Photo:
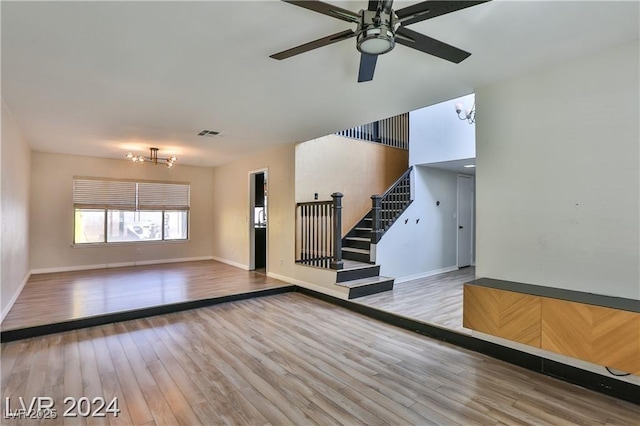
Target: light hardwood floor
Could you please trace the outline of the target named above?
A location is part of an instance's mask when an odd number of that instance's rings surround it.
[[[475,278],[475,267],[469,267],[455,271],[415,280],[394,284],[394,290],[354,299],[355,303],[360,303],[420,321],[441,326],[455,331],[469,334],[471,331],[462,326],[463,310],[463,284]]]
[[[262,273],[247,271],[215,261],[188,262],[95,270],[32,275],[2,324],[3,331],[144,308],[231,295],[285,286],[289,284],[266,276]]]
[[[327,303],[294,292],[280,295],[240,301],[194,310],[2,344],[1,396],[17,404],[17,397],[52,396],[61,415],[64,396],[119,398],[120,417],[46,420],[42,424],[125,424],[148,425],[196,424],[275,425],[293,424],[452,425],[544,424],[615,425],[638,424],[640,407],[596,393],[370,319]]]

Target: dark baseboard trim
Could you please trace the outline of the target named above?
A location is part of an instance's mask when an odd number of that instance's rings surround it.
[[[298,286],[296,291],[342,307],[380,321],[473,351],[540,373],[613,397],[640,405],[640,386],[588,371],[539,356],[459,333],[400,316],[374,308]]]
[[[191,301],[167,305],[163,305],[128,311],[113,313],[86,318],[72,320],[20,329],[0,331],[0,342],[4,343],[19,340],[96,326],[166,314],[205,307],[228,302],[280,294],[295,291],[294,285],[270,289],[260,290],[251,292]]]

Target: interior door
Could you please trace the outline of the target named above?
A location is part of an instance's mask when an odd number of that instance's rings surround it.
[[[471,176],[459,175],[457,181],[457,223],[458,227],[457,242],[457,263],[459,268],[470,266],[472,262],[472,234],[473,190],[473,180]]]

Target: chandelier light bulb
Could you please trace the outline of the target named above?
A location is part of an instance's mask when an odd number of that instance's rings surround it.
[[[159,148],[150,148],[150,156],[139,155],[135,155],[131,152],[126,153],[126,159],[131,161],[135,163],[149,163],[157,165],[158,164],[164,164],[169,168],[173,167],[174,163],[178,160],[175,156],[163,157],[159,157],[158,154]]]
[[[456,103],[455,106],[456,113],[458,113],[458,114],[462,111],[463,105],[462,103]]]

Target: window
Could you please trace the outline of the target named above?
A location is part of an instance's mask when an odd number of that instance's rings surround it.
[[[186,183],[172,183],[143,181],[115,180],[75,177],[74,181],[73,194],[75,215],[74,213],[74,244],[119,243],[138,241],[164,241],[188,239],[188,224],[190,204],[190,185]]]

